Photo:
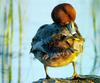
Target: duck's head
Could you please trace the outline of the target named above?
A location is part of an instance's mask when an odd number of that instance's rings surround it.
[[[73,6],[67,3],[62,3],[64,4],[60,4],[55,7],[52,12],[51,15],[52,18],[55,23],[59,23],[63,26],[66,26],[64,25],[69,24],[75,21],[76,16],[76,12],[74,8],[72,7]]]

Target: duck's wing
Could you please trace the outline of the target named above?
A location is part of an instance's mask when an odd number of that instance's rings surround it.
[[[52,24],[50,25],[44,25],[38,29],[38,30],[35,36],[32,41],[31,46],[32,46],[31,51],[31,52],[35,52],[33,51],[37,50],[47,53],[47,52],[46,48],[45,50],[43,46],[49,42],[53,40],[52,35],[58,33],[60,28],[60,26],[56,24]]]
[[[43,41],[41,41],[44,35],[43,33],[45,32],[45,28],[49,25],[46,24],[42,26],[38,29],[38,30],[36,34],[33,38],[31,44],[31,48],[30,52],[34,53],[34,52],[38,50],[43,51],[43,50],[42,46],[41,48]]]

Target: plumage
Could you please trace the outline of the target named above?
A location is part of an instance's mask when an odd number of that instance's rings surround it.
[[[63,66],[68,64],[72,62],[74,59],[73,55],[74,56],[78,56],[78,55],[82,50],[83,43],[83,39],[81,35],[77,33],[77,31],[76,30],[78,29],[73,30],[76,31],[76,32],[73,32],[77,35],[76,37],[71,33],[70,32],[67,28],[69,27],[64,26],[66,27],[63,27],[60,25],[56,23],[52,23],[54,24],[44,25],[38,29],[38,30],[32,41],[31,46],[32,46],[31,51],[33,54],[34,52],[34,56],[38,59],[45,65],[55,67]],[[71,24],[66,25],[69,26],[71,26]],[[79,46],[80,44],[80,48]],[[75,24],[74,25],[75,27]],[[71,57],[73,58],[70,58]]]

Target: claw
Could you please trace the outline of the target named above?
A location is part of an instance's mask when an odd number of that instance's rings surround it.
[[[77,73],[74,73],[72,77],[72,79],[76,79],[80,77],[79,76]]]
[[[46,74],[46,79],[50,79],[51,78],[47,75]]]

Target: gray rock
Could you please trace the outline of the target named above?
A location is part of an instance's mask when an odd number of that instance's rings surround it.
[[[80,77],[76,79],[68,78],[64,79],[60,78],[56,78],[46,79],[41,79],[35,82],[32,83],[100,83],[100,76],[90,75],[80,75]]]

